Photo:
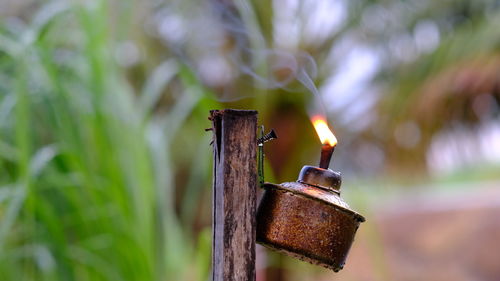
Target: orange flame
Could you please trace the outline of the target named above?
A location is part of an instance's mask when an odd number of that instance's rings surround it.
[[[337,139],[329,128],[327,124],[326,120],[323,116],[317,115],[312,117],[312,122],[314,127],[320,139],[322,144],[327,144],[331,146],[335,146],[337,143]]]

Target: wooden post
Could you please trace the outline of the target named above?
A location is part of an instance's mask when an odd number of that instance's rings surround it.
[[[256,226],[255,221],[257,177],[256,161],[257,139],[257,112],[253,111],[228,109],[219,111],[215,110],[210,112],[213,125],[214,142],[213,205],[213,245],[212,259],[213,281],[255,281],[255,240]]]

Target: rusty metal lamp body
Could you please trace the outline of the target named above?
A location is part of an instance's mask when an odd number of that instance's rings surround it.
[[[257,229],[256,238],[257,242],[267,247],[311,263],[323,266],[336,272],[342,269],[356,232],[361,222],[365,221],[364,217],[352,210],[340,196],[341,177],[339,173],[329,169],[310,166],[304,166],[299,175],[297,182],[287,182],[279,184],[266,183],[262,186],[265,190],[257,211]]]

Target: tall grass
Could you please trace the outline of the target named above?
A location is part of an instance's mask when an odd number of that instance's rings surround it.
[[[207,114],[207,110],[214,105],[201,94],[203,89],[189,73],[171,59],[159,64],[158,69],[149,75],[142,91],[137,91],[128,83],[124,70],[115,62],[116,28],[111,22],[111,16],[124,16],[106,1],[87,1],[86,4],[70,2],[48,2],[26,26],[0,26],[0,189],[0,280],[203,280],[208,276],[210,239],[204,231],[195,244],[193,236],[181,225],[174,204],[174,177],[177,169],[172,163],[172,151],[175,140],[192,114]],[[172,78],[181,81],[181,93],[167,109],[157,113],[152,110]],[[204,164],[192,167],[193,178],[208,176],[209,167]],[[195,180],[188,189],[188,201],[199,195],[199,183]],[[209,153],[200,153],[200,162],[209,164]],[[209,150],[207,136],[201,138],[205,150]],[[189,158],[195,153],[187,151],[185,156]]]

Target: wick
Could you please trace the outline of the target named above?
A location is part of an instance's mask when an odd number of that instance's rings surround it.
[[[323,144],[322,147],[321,152],[321,156],[319,164],[319,167],[324,169],[328,169],[333,152],[334,152],[335,146],[331,146],[328,144]]]

